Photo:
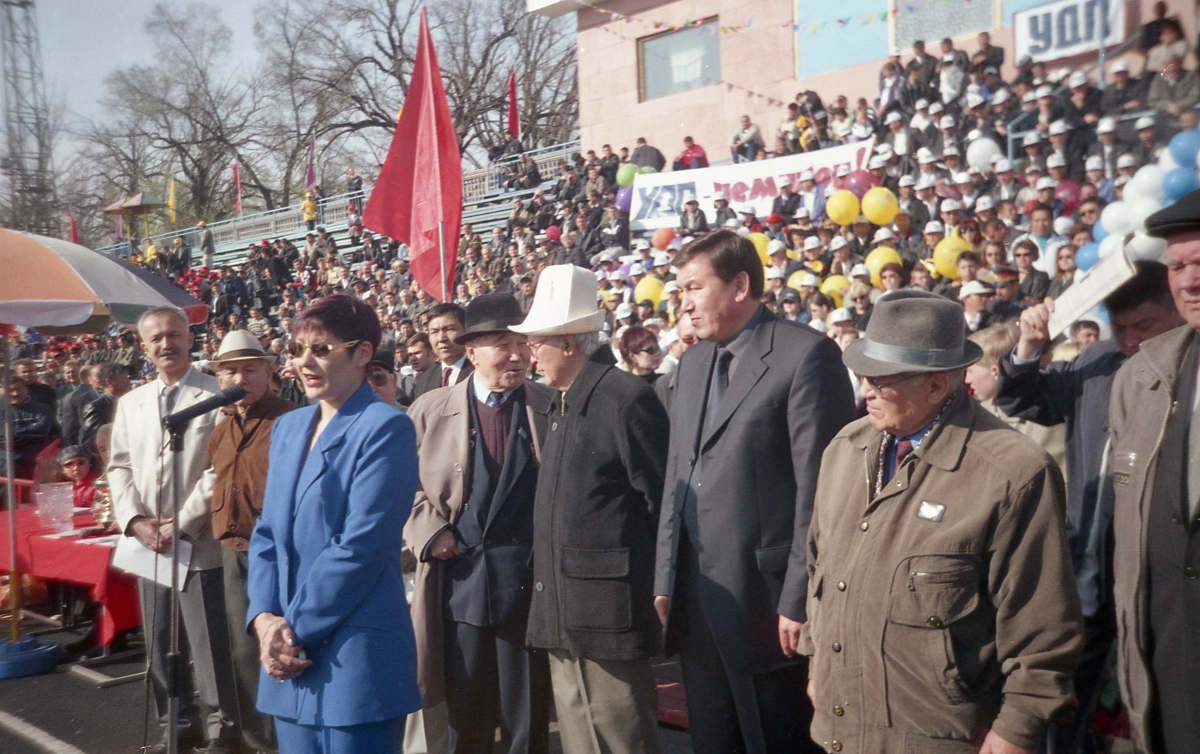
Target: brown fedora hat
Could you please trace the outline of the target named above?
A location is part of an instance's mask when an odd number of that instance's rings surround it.
[[[963,368],[979,360],[983,354],[979,346],[965,338],[964,316],[961,306],[939,295],[917,290],[902,290],[886,294],[876,302],[864,337],[850,344],[843,353],[843,360],[848,369],[862,376],[875,377],[911,372],[937,372]]]

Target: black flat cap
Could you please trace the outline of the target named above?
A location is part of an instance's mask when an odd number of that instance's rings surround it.
[[[1191,230],[1200,230],[1200,190],[1196,190],[1185,195],[1170,206],[1162,209],[1150,215],[1145,222],[1148,235],[1160,238],[1167,239],[1174,234]]]
[[[467,306],[465,313],[465,332],[454,339],[460,346],[476,336],[498,332],[508,332],[510,326],[521,324],[525,318],[518,302],[511,294],[498,292],[475,297]]]

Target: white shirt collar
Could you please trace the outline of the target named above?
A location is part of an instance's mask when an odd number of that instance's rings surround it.
[[[476,370],[471,376],[473,390],[476,398],[478,401],[485,403],[487,398],[492,391],[489,387],[484,384]],[[502,398],[501,405],[508,400],[515,391],[510,390],[502,393]]]
[[[187,381],[193,371],[193,367],[189,364],[188,370],[183,374],[177,382],[170,386],[163,382],[161,375],[157,378],[157,391],[159,396],[161,397],[164,391],[169,387],[176,387],[180,386]]]

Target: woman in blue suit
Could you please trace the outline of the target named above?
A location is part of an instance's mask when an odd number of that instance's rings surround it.
[[[258,634],[263,672],[257,700],[258,709],[275,717],[280,754],[394,754],[401,750],[405,716],[421,707],[416,677],[416,649],[401,570],[401,538],[417,486],[417,459],[414,426],[406,416],[377,399],[365,379],[382,334],[379,320],[370,306],[356,298],[340,294],[320,300],[294,319],[289,355],[313,405],[282,416],[273,429],[264,509],[250,544],[248,629]]]

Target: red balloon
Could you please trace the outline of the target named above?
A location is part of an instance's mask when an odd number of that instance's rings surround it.
[[[844,180],[839,188],[843,188],[852,192],[861,200],[862,198],[869,189],[880,185],[879,180],[870,172],[863,170],[857,170],[851,172]]]
[[[662,251],[666,250],[670,243],[675,237],[674,231],[669,228],[659,228],[652,234],[651,241],[652,246],[656,249]]]
[[[1076,183],[1069,181],[1062,181],[1056,188],[1055,193],[1055,197],[1066,205],[1066,214],[1073,214],[1078,207],[1080,202],[1079,197],[1079,188]]]
[[[556,241],[560,240],[562,232],[560,227],[556,225],[550,225],[546,230],[546,238],[551,241]]]

